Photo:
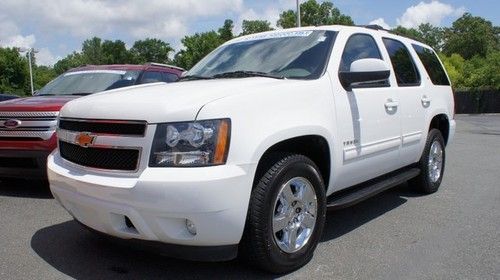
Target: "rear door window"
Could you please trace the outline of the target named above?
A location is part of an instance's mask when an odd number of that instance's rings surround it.
[[[412,46],[416,52],[418,56],[425,68],[431,80],[434,85],[444,85],[449,86],[450,84],[447,75],[434,51],[428,48],[413,44]]]
[[[383,41],[386,48],[390,57],[393,68],[394,69],[397,82],[399,87],[412,86],[416,86],[420,85],[420,76],[418,72],[412,57],[409,52],[405,45],[401,42],[396,40],[387,38],[383,38]]]

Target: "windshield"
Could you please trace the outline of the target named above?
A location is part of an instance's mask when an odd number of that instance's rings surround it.
[[[280,32],[256,34],[231,44],[222,46],[211,53],[192,68],[185,76],[196,78],[226,78],[228,73],[238,72],[268,74],[269,76],[302,79],[318,79],[323,73],[337,32],[332,31],[285,31]]]
[[[139,75],[139,71],[105,70],[91,70],[87,71],[70,72],[63,74],[52,81],[37,92],[36,96],[47,95],[85,95],[107,90],[128,86],[135,84],[136,80]]]

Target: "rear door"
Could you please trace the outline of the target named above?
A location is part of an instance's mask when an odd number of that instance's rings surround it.
[[[430,94],[426,91],[421,78],[422,76],[417,67],[411,46],[397,39],[384,37],[382,39],[385,49],[389,55],[396,79],[396,84],[393,89],[399,102],[399,115],[401,122],[401,167],[411,164],[419,160],[421,151],[421,147],[426,136],[426,111],[429,107]]]

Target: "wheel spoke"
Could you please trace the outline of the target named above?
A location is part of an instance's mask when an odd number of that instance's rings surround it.
[[[312,229],[314,226],[316,221],[316,217],[311,213],[306,212],[305,214],[304,212],[304,218],[302,222],[302,225],[307,228],[310,229]]]
[[[279,215],[281,216],[274,217],[273,220],[273,229],[274,233],[278,232],[284,229],[288,224],[289,220],[287,216],[288,215]]]
[[[290,250],[294,250],[296,246],[297,238],[297,234],[298,228],[292,228],[288,233],[288,243],[287,245]]]
[[[290,184],[286,184],[283,189],[281,193],[282,197],[286,202],[287,205],[290,205],[295,199],[295,197],[291,189],[291,185]]]

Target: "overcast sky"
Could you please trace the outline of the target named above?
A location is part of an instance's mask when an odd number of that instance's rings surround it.
[[[129,48],[135,40],[153,37],[167,41],[177,50],[181,48],[180,39],[186,35],[217,29],[223,24],[224,19],[229,18],[235,22],[235,33],[241,32],[241,19],[266,19],[275,25],[281,11],[295,8],[295,0],[123,0],[119,1],[109,0],[2,0],[0,11],[0,46],[34,47],[40,51],[37,55],[37,63],[45,65],[51,65],[71,52],[81,50],[81,44],[85,39],[95,36],[112,40],[120,39],[126,42]],[[333,2],[342,12],[351,16],[357,24],[377,23],[386,27],[401,25],[407,27],[414,27],[427,22],[440,26],[447,26],[465,12],[484,17],[498,26],[500,22],[500,0],[441,0],[437,1],[383,0],[334,0]]]

